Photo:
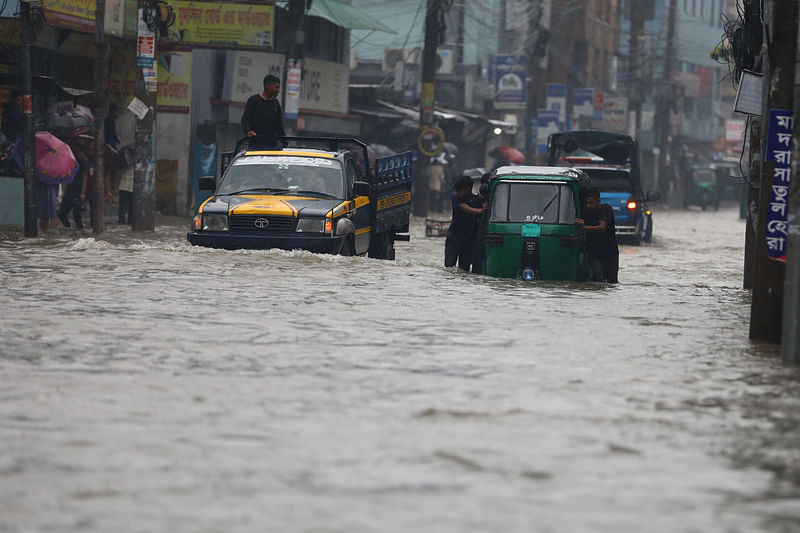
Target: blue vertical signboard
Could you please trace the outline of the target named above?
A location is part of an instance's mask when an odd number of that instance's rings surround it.
[[[498,55],[493,57],[493,80],[495,92],[495,108],[502,109],[521,109],[526,106],[527,96],[527,57],[520,55]]]
[[[546,109],[540,109],[538,112],[537,137],[537,154],[545,154],[547,151],[547,140],[550,134],[562,131],[558,110]]]
[[[557,111],[562,130],[566,121],[566,85],[558,83],[549,83],[546,87],[546,105],[547,109]]]
[[[770,109],[767,142],[766,161],[775,163],[772,185],[771,198],[767,215],[766,238],[767,249],[769,258],[780,262],[786,262],[786,242],[788,226],[787,203],[791,174],[792,110]]]
[[[575,88],[573,94],[573,117],[593,117],[595,112],[594,105],[594,88]]]

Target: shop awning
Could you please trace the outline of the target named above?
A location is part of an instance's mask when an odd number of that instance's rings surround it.
[[[311,7],[307,13],[308,16],[316,16],[327,20],[338,26],[350,29],[367,30],[376,30],[395,34],[396,32],[389,27],[371,17],[354,6],[335,0],[314,0]]]

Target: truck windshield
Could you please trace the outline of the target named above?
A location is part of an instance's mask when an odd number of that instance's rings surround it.
[[[291,156],[247,156],[235,160],[226,171],[216,192],[217,195],[243,193],[248,192],[253,193],[275,191],[302,191],[304,195],[317,193],[338,198],[344,198],[344,177],[340,162],[330,158]]]
[[[559,182],[520,182],[501,182],[495,187],[491,210],[491,222],[537,223],[546,224],[575,224],[576,212],[572,189],[567,183]]]

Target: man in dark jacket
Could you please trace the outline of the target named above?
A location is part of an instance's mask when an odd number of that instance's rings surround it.
[[[268,143],[277,146],[277,136],[286,136],[283,124],[283,115],[281,107],[276,97],[280,92],[281,82],[276,76],[266,75],[263,81],[263,91],[259,94],[251,96],[247,101],[241,121],[242,130],[248,137],[263,136],[268,138]]]
[[[488,208],[483,198],[472,193],[473,181],[469,176],[462,176],[455,182],[455,194],[451,196],[452,214],[452,220],[445,239],[445,267],[453,267],[458,263],[458,268],[469,272],[472,263],[476,237],[481,216]]]
[[[25,117],[23,111],[23,98],[22,93],[18,90],[13,90],[11,101],[3,105],[2,122],[2,131],[5,135],[8,141],[13,144],[23,136],[25,127]]]
[[[585,200],[585,208],[583,212],[583,218],[578,218],[577,222],[582,225],[585,232],[587,258],[591,268],[593,281],[606,281],[610,283],[618,283],[619,255],[619,250],[616,238],[613,208],[607,204],[601,204],[599,188],[595,187],[588,189]]]

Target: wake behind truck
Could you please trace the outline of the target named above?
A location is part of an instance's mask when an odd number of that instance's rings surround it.
[[[282,137],[278,148],[267,138],[251,137],[238,141],[235,152],[222,154],[222,177],[207,176],[200,179],[200,188],[215,193],[198,210],[186,239],[193,245],[227,249],[254,248],[298,249],[344,255],[362,255],[382,259],[395,259],[394,241],[407,241],[411,206],[412,152],[407,152],[379,158],[372,158],[366,145],[357,139],[332,137]]]

